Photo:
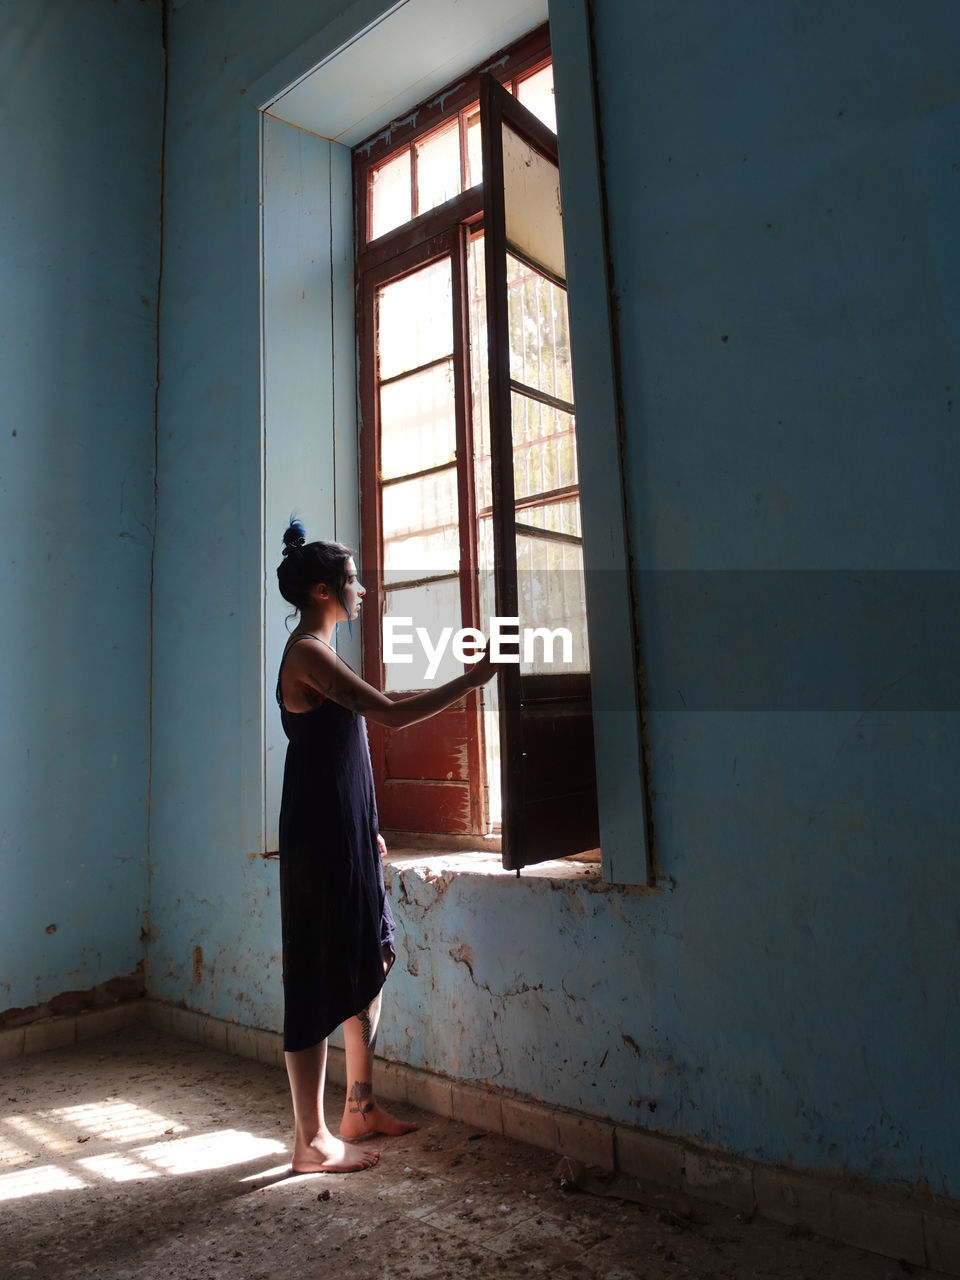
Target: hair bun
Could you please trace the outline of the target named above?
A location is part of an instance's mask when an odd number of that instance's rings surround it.
[[[285,558],[290,553],[298,550],[305,545],[305,528],[301,521],[292,517],[290,523],[283,536],[284,548],[282,554]]]

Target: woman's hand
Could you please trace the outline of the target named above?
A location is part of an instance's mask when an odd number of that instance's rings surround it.
[[[381,859],[386,859],[387,855],[387,847],[381,834],[377,833],[377,841],[379,848]]]
[[[496,672],[490,656],[488,643],[484,648],[481,656],[466,672],[471,687],[478,688],[489,681]]]

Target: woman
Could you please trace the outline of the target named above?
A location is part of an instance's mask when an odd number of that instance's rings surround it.
[[[493,669],[487,654],[462,675],[440,687],[395,701],[364,681],[336,655],[332,642],[337,623],[356,619],[364,594],[350,550],[337,543],[305,542],[303,525],[293,520],[284,535],[283,560],[277,571],[280,593],[300,614],[286,647],[278,675],[277,696],[288,741],[280,817],[280,879],[284,977],[284,1047],[295,1120],[293,1172],[358,1171],[377,1163],[378,1152],[351,1143],[374,1134],[396,1136],[415,1128],[379,1107],[373,1089],[373,1053],[380,1012],[380,992],[394,959],[392,914],[384,892],[381,856],[386,851],[379,831],[364,717],[396,729],[434,715],[491,678]],[[323,1098],[328,1034],[343,1024],[347,1074],[347,1099],[339,1130],[347,1143],[333,1136],[324,1121]]]

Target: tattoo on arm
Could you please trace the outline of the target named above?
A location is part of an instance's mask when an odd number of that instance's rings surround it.
[[[364,703],[352,690],[341,690],[341,699],[343,704],[356,713],[361,714],[366,710]]]
[[[316,682],[322,694],[357,714],[362,714],[367,709],[362,698],[352,689],[344,686],[337,676],[334,674]]]
[[[371,1082],[355,1081],[349,1093],[350,1112],[364,1116],[372,1112],[374,1104],[372,1098],[373,1087]]]

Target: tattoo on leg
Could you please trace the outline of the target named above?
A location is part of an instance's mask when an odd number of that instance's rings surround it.
[[[350,1112],[364,1116],[373,1110],[374,1104],[372,1100],[373,1087],[371,1082],[355,1081],[349,1093]]]
[[[369,1049],[374,1049],[376,1036],[372,1028],[372,1021],[369,1009],[365,1009],[356,1015],[360,1024],[363,1042],[365,1047]]]

